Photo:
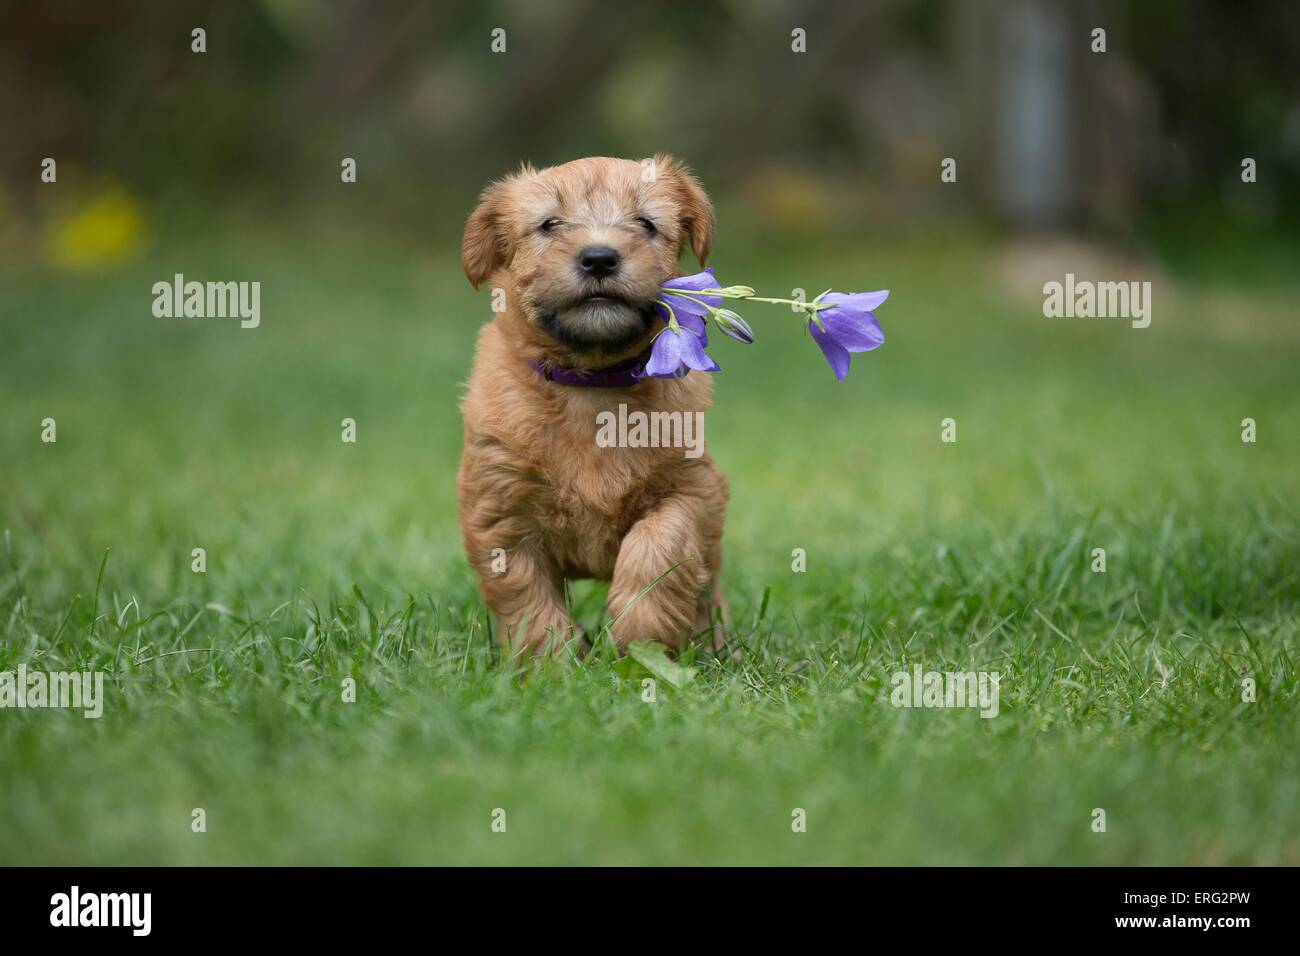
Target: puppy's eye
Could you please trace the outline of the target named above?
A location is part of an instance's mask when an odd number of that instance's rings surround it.
[[[644,228],[649,236],[653,236],[656,234],[657,230],[653,222],[646,218],[637,218],[636,222]]]
[[[561,220],[557,218],[550,218],[541,223],[539,227],[540,231],[544,233],[551,233],[555,228],[561,224]]]

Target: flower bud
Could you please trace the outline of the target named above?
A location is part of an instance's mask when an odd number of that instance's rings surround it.
[[[712,316],[719,330],[728,336],[745,344],[752,344],[754,340],[752,329],[739,314],[729,309],[721,308],[713,311]]]

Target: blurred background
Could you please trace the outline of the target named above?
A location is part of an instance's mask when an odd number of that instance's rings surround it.
[[[428,240],[455,232],[483,182],[526,160],[547,165],[583,155],[640,156],[665,149],[695,165],[731,221],[752,220],[732,234],[940,229],[963,216],[1015,230],[1063,230],[1130,241],[1157,223],[1261,231],[1292,229],[1300,215],[1300,16],[1288,0],[1104,2],[934,0],[605,3],[583,0],[469,2],[260,0],[166,3],[50,1],[6,4],[0,42],[0,99],[7,142],[0,156],[0,216],[7,259],[25,254],[34,235],[44,256],[72,267],[132,251],[181,206],[206,215],[339,215],[351,229],[373,226]],[[59,159],[59,190],[40,189],[39,164],[47,155]],[[359,188],[340,191],[340,158],[356,158]],[[1256,159],[1259,179],[1250,190],[1239,189],[1242,158]],[[940,162],[957,158],[957,185],[939,189]],[[207,54],[191,53],[191,29],[207,30]],[[794,29],[803,30],[808,54],[792,52]],[[1095,27],[1105,29],[1105,53],[1092,53]],[[504,29],[504,53],[490,49],[496,28]]]

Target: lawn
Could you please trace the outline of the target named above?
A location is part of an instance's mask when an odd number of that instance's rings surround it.
[[[67,710],[0,710],[0,862],[12,864],[985,863],[1173,864],[1300,863],[1300,741],[1295,660],[1300,606],[1300,346],[1293,288],[1170,261],[1158,274],[1153,323],[1043,319],[1040,299],[1009,290],[1004,246],[980,233],[864,244],[735,245],[723,224],[714,263],[721,278],[770,290],[892,287],[880,316],[888,341],[838,384],[789,312],[748,309],[757,344],[723,343],[707,445],[731,481],[725,584],[735,620],[730,654],[688,653],[693,681],[642,700],[642,673],[600,648],[579,665],[543,666],[522,682],[500,660],[457,537],[454,484],[461,434],[456,402],[489,301],[460,276],[454,241],[417,244],[339,229],[216,227],[202,239],[165,236],[126,268],[79,274],[7,265],[0,297],[0,670],[103,670],[108,678],[102,719]],[[151,285],[179,271],[191,278],[261,280],[261,328],[241,331],[236,320],[153,318]],[[1000,714],[891,706],[891,674],[911,668],[1000,672]],[[579,584],[571,597],[580,622],[600,628],[603,586]],[[341,419],[356,419],[357,443],[340,441]],[[956,420],[957,442],[940,442],[942,419]],[[42,419],[56,419],[57,442],[41,442]],[[1244,417],[1257,421],[1258,442],[1241,441]],[[191,571],[191,550],[202,547],[208,570]],[[1092,572],[1093,549],[1106,549],[1106,572]],[[805,549],[806,572],[792,571],[793,549]],[[806,832],[791,831],[795,808],[806,811]],[[192,832],[193,809],[205,810],[206,831]]]

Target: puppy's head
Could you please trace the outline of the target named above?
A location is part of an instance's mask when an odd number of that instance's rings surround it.
[[[687,244],[703,266],[710,250],[714,226],[713,207],[697,181],[678,161],[663,155],[642,162],[607,158],[588,158],[537,171],[529,167],[488,186],[465,228],[461,264],[475,289],[501,270],[506,270],[515,301],[509,303],[529,322],[569,353],[605,355],[624,354],[647,339],[656,322],[653,304],[662,283],[678,274],[677,260]]]

